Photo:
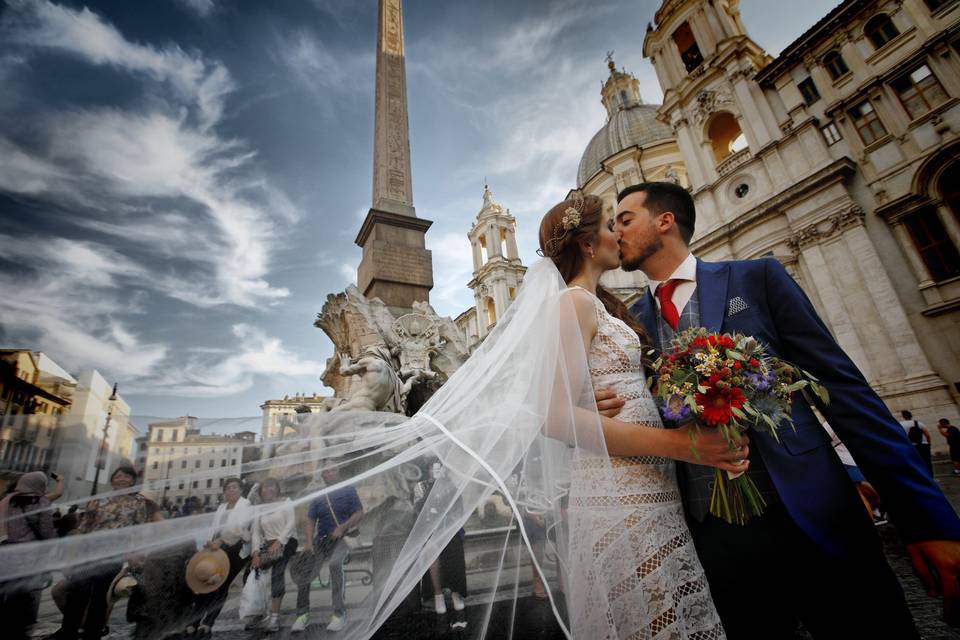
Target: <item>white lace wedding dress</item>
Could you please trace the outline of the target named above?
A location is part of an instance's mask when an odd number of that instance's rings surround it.
[[[583,460],[574,468],[571,507],[601,512],[592,531],[583,533],[591,540],[571,540],[572,545],[591,545],[594,561],[585,604],[592,613],[582,618],[582,629],[576,622],[573,637],[632,639],[685,639],[702,640],[726,638],[684,518],[672,459],[649,456]],[[608,313],[599,299],[591,295],[597,311],[598,328],[587,356],[594,388],[612,388],[626,402],[618,417],[622,421],[663,427],[658,412],[646,383],[641,362],[641,346],[637,336],[626,324]],[[607,476],[612,465],[613,483]]]

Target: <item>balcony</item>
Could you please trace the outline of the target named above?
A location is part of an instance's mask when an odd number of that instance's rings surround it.
[[[745,148],[733,153],[717,164],[717,173],[722,177],[727,175],[732,172],[738,167],[744,164],[752,158],[749,148]]]

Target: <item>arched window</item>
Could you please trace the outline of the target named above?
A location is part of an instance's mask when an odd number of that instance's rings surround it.
[[[871,43],[875,49],[879,49],[897,36],[900,33],[888,15],[884,14],[878,14],[869,19],[864,26],[864,35]]]
[[[822,60],[822,64],[834,81],[849,72],[849,69],[839,51],[833,50],[824,55]]]
[[[707,134],[712,146],[717,163],[721,161],[731,154],[746,148],[746,140],[735,117],[730,112],[723,112],[716,115],[711,121],[707,130]]]
[[[694,70],[703,62],[703,57],[690,27],[688,23],[685,22],[677,28],[672,37],[678,49],[682,61],[688,73]]]
[[[486,300],[487,324],[487,328],[495,324],[497,319],[496,314],[496,309],[494,299],[489,297]]]

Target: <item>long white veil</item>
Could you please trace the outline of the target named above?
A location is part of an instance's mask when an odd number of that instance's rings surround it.
[[[566,285],[550,259],[541,260],[529,269],[517,297],[484,342],[411,419],[393,414],[350,412],[304,415],[298,435],[262,452],[260,459],[244,466],[244,472],[303,480],[290,497],[300,513],[313,501],[350,484],[358,489],[366,511],[360,525],[360,546],[347,568],[358,576],[349,594],[347,625],[338,636],[364,639],[397,622],[396,612],[405,611],[425,574],[450,542],[467,527],[470,626],[465,637],[512,637],[518,601],[528,596],[533,564],[543,577],[550,612],[565,635],[579,638],[606,627],[611,604],[607,594],[617,587],[604,578],[603,557],[626,557],[610,547],[627,544],[625,540],[600,540],[597,531],[608,531],[611,519],[629,515],[608,508],[600,515],[589,507],[616,482],[607,456],[579,325]],[[0,546],[0,581],[23,576],[70,571],[72,567],[152,555],[208,539],[213,513],[44,541]],[[339,483],[324,487],[316,471],[321,463],[340,467]],[[420,483],[420,500],[413,490],[433,462],[441,463],[443,471],[432,483]],[[500,526],[483,525],[486,516],[499,512],[503,519]],[[209,469],[197,469],[186,481],[210,478]],[[314,606],[326,604],[327,596],[314,594]],[[141,484],[130,491],[158,490]],[[259,506],[260,512],[277,507],[272,503]],[[229,604],[220,620],[229,616]]]

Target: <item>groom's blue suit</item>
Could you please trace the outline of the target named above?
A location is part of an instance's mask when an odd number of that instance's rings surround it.
[[[867,478],[874,484],[906,542],[929,540],[960,540],[960,520],[928,472],[898,423],[824,325],[807,296],[774,258],[712,263],[698,261],[696,291],[700,306],[700,324],[709,330],[750,335],[766,344],[770,353],[795,364],[817,377],[830,393],[830,404],[818,407],[853,456]],[[757,449],[791,519],[827,554],[844,557],[863,547],[866,534],[875,537],[844,468],[830,446],[830,440],[809,406],[801,400],[794,404],[795,431],[784,425],[779,430],[782,445],[766,434],[751,434],[751,447]],[[656,336],[658,309],[649,292],[630,309],[644,324],[651,335]],[[739,298],[745,304],[728,302]]]

